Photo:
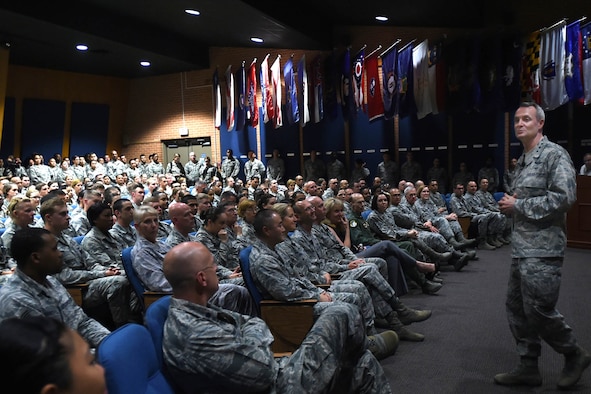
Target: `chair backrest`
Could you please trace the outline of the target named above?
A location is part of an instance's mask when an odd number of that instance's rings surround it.
[[[369,215],[372,212],[369,208],[368,210],[364,210],[361,214],[361,215],[364,220],[368,220],[367,219]]]
[[[239,256],[239,260],[244,281],[245,285],[254,301],[255,304],[260,313],[260,303],[263,298],[262,295],[256,286],[250,270],[250,264],[249,257],[252,250],[252,246],[248,246],[240,252]]]
[[[133,268],[131,253],[132,247],[127,247],[122,250],[122,263],[126,273],[128,279],[138,299],[140,304],[141,310],[144,310],[144,300],[143,296],[145,289],[142,283],[137,274]]]
[[[163,336],[163,329],[168,313],[171,296],[164,296],[153,303],[146,309],[145,318],[145,324],[152,338],[154,345],[157,358],[161,367],[163,364],[162,344]]]
[[[98,349],[98,361],[104,367],[108,392],[112,394],[147,393],[173,394],[174,392],[159,366],[151,337],[146,327],[133,323],[129,323],[115,330],[102,341]]]
[[[77,236],[73,238],[78,244],[79,245],[81,244],[83,239],[84,239],[84,236]]]

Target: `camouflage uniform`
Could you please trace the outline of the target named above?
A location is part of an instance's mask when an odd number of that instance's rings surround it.
[[[137,232],[134,226],[130,226],[127,228],[125,228],[118,223],[115,223],[109,232],[121,245],[123,249],[129,247],[133,247],[136,241],[137,237]]]
[[[519,158],[514,186],[517,197],[513,212],[513,226],[512,259],[506,304],[509,323],[517,344],[517,350],[520,356],[539,357],[541,348],[540,338],[547,342],[558,353],[570,353],[576,350],[577,343],[570,327],[565,323],[564,318],[556,309],[561,279],[561,270],[566,244],[566,214],[570,207],[576,200],[576,177],[574,167],[569,155],[563,148],[544,137],[533,150]]]
[[[300,346],[291,356],[275,359],[271,347],[273,336],[264,322],[258,318],[250,318],[214,307],[206,307],[173,297],[165,325],[163,342],[164,360],[174,382],[183,389],[214,389],[229,392],[261,392],[291,394],[322,392],[345,392],[390,393],[391,389],[379,363],[367,349],[364,335],[358,328],[361,323],[358,309],[346,304],[333,305],[323,311]]]
[[[89,232],[92,227],[87,217],[87,213],[82,209],[72,212],[72,214],[70,226],[74,231],[76,235],[74,236],[85,236]]]
[[[63,322],[68,326],[79,333],[93,347],[97,347],[102,340],[111,332],[95,320],[87,316],[82,309],[77,305],[63,285],[55,277],[47,276],[44,284],[40,284],[25,274],[18,267],[10,279],[0,289],[0,320],[15,317],[20,317],[38,315],[54,318]]]
[[[265,299],[272,299],[291,302],[306,299],[319,299],[324,290],[313,284],[308,278],[304,270],[297,271],[293,268],[291,260],[285,261],[282,256],[294,256],[298,254],[284,250],[280,255],[276,247],[274,251],[258,239],[253,246],[250,256],[250,268],[255,284]],[[364,319],[367,333],[372,335],[375,331],[374,324],[375,312],[368,292],[363,284],[357,281],[344,281],[340,283],[336,281],[328,289],[334,300],[353,304],[358,306]],[[320,313],[319,309],[324,307],[319,302],[315,307],[315,314]]]
[[[478,239],[487,239],[487,237],[502,233],[502,223],[499,217],[491,212],[485,213],[477,213],[473,211],[465,196],[457,197],[454,193],[450,200],[450,204],[452,211],[459,217],[467,217],[471,218],[471,222],[477,224],[478,228]]]
[[[456,220],[447,220],[444,215],[439,213],[436,205],[430,200],[424,201],[420,199],[413,204],[414,209],[421,221],[425,222],[430,221],[448,241],[463,233],[460,225]]]
[[[380,318],[385,318],[391,315],[398,302],[395,292],[378,270],[375,264],[364,264],[354,269],[348,269],[347,265],[351,260],[331,247],[328,243],[338,242],[331,233],[332,242],[329,239],[325,234],[321,237],[317,237],[315,234],[324,232],[321,225],[314,225],[314,229],[312,233],[308,233],[299,226],[296,229],[292,238],[293,242],[308,256],[315,256],[319,266],[320,270],[340,275],[340,280],[357,280],[363,283],[367,288],[370,293],[376,316]],[[381,265],[385,268],[385,261],[382,259],[374,259],[381,260]],[[349,250],[348,252],[356,259],[358,258]],[[311,246],[318,245],[318,248]]]
[[[146,289],[152,291],[172,292],[172,288],[164,276],[162,266],[165,254],[171,249],[170,245],[158,241],[153,243],[140,235],[139,234],[137,240],[131,251],[132,265],[138,277]]]
[[[166,244],[171,248],[181,243],[186,242],[195,241],[195,236],[191,235],[185,236],[178,231],[173,225],[172,228],[171,232],[168,236],[165,241]]]
[[[116,264],[122,275],[126,275],[122,264],[121,255],[122,248],[115,238],[108,233],[102,233],[98,228],[93,227],[86,235],[82,241],[81,246],[84,253],[84,261],[88,269],[92,270],[96,268],[108,267],[112,264]]]
[[[489,210],[485,208],[481,205],[480,200],[470,193],[466,192],[464,196],[464,199],[471,211],[480,215],[485,214],[489,218],[488,235],[501,236],[506,226],[506,217],[499,212],[494,212]]]
[[[447,212],[448,208],[444,197],[439,191],[436,192],[430,192],[430,200],[434,203],[437,208],[445,208]]]
[[[160,220],[159,223],[157,237],[158,240],[165,240],[168,236],[172,230],[172,226],[171,225]]]
[[[62,253],[63,267],[60,273],[54,275],[62,284],[67,285],[87,283],[88,287],[84,295],[84,307],[94,307],[104,303],[108,304],[114,323],[119,326],[128,322],[130,317],[130,307],[131,287],[126,277],[122,275],[105,276],[106,267],[100,266],[95,266],[92,270],[87,268],[84,263],[84,255],[80,245],[73,239],[67,235],[61,234],[57,239],[57,247]]]
[[[240,218],[238,223],[241,228],[241,234],[237,237],[239,242],[241,243],[243,247],[247,247],[253,245],[257,238],[256,239],[255,231],[253,225]]]
[[[216,235],[211,234],[202,227],[197,232],[195,238],[196,241],[202,243],[213,254],[217,269],[216,273],[220,283],[231,283],[239,285],[244,285],[244,282],[242,278],[230,278],[230,276],[233,272],[231,268],[226,266],[230,250],[226,244],[221,242],[220,238]]]

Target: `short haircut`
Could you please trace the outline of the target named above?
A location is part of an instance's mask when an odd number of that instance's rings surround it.
[[[133,214],[134,222],[135,224],[140,223],[149,215],[158,217],[158,211],[154,208],[148,205],[142,205],[135,209],[134,212],[134,216]]]
[[[44,196],[41,198],[40,203],[41,204],[50,199],[61,196],[65,196],[66,194],[63,190],[57,189],[53,189]]]
[[[257,204],[252,200],[244,199],[238,204],[237,209],[238,215],[243,218],[247,210],[256,207]]]
[[[87,217],[91,226],[94,226],[95,221],[96,221],[102,212],[108,209],[108,210],[112,211],[112,208],[107,203],[103,202],[99,202],[94,204],[88,209],[87,213]]]
[[[43,228],[33,227],[24,227],[24,228],[17,230],[13,236],[11,243],[11,255],[16,261],[19,268],[25,267],[32,253],[35,253],[41,250],[45,245],[45,241],[43,238],[43,234],[52,235],[49,231]]]
[[[130,202],[130,200],[126,198],[121,198],[117,200],[116,200],[114,204],[113,205],[113,211],[121,211],[125,202]]]
[[[274,210],[270,209],[263,209],[256,214],[253,226],[257,235],[262,235],[263,231],[263,227],[268,226],[271,221],[273,214],[278,214]]]
[[[189,204],[189,201],[195,200],[195,201],[197,200],[196,196],[190,195],[192,194],[187,194],[182,197],[180,201],[183,203],[188,204]]]
[[[8,203],[7,211],[12,218],[14,212],[18,207],[20,204],[25,203],[29,203],[32,201],[28,198],[18,197],[13,197],[10,201],[9,205]]]
[[[62,198],[57,197],[53,197],[44,201],[41,205],[40,212],[41,217],[43,218],[47,215],[49,214],[50,215],[56,212],[56,209],[62,207],[67,206],[66,202],[61,199]]]
[[[203,217],[206,225],[211,222],[215,222],[222,214],[225,214],[225,206],[217,206],[219,207],[215,207],[211,208],[204,213]]]
[[[523,108],[534,107],[534,108],[536,112],[536,118],[538,121],[543,120],[545,120],[545,113],[541,106],[536,103],[537,102],[530,101],[527,101],[520,103],[519,107]]]

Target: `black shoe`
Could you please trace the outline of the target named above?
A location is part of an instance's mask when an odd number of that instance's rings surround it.
[[[436,283],[428,280],[423,284],[422,289],[423,293],[432,295],[439,291],[442,287],[442,283]]]
[[[464,254],[455,261],[453,265],[454,265],[454,267],[455,271],[459,272],[460,271],[467,265],[468,261],[468,255],[464,253]]]
[[[419,322],[423,321],[427,319],[431,316],[432,312],[431,310],[415,310],[404,306],[396,310],[398,317],[399,321],[404,325],[408,325],[414,322]]]
[[[494,376],[494,382],[500,385],[509,386],[525,385],[526,386],[540,386],[542,383],[542,379],[539,370],[537,366],[525,366],[521,364],[511,371],[506,373],[501,373]]]
[[[591,363],[591,355],[585,350],[579,347],[573,354],[565,355],[565,365],[562,371],[557,384],[558,388],[563,389],[567,389],[575,385],[580,379],[583,372]]]

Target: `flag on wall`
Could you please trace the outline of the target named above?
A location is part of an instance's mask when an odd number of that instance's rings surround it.
[[[246,117],[252,127],[256,127],[258,124],[259,114],[258,107],[256,99],[256,90],[257,86],[256,75],[256,57],[249,67],[247,79],[247,100]]]
[[[342,107],[343,118],[347,120],[351,113],[351,109],[354,104],[353,102],[351,80],[351,69],[350,50],[351,49],[347,48],[343,55],[342,60],[340,91],[340,100]]]
[[[396,112],[396,105],[398,89],[396,68],[398,51],[396,47],[395,47],[382,57],[382,72],[383,94],[384,115],[386,119],[392,119]]]
[[[410,114],[412,106],[413,86],[412,85],[413,76],[412,74],[413,70],[412,63],[412,52],[413,46],[409,44],[398,52],[397,61],[397,69],[398,75],[397,79],[398,83],[398,95],[397,108],[396,112],[401,116],[406,116]]]
[[[313,94],[312,98],[313,112],[313,121],[316,123],[320,122],[324,117],[324,109],[323,88],[324,80],[322,60],[320,55],[315,57],[312,63],[312,80]]]
[[[272,90],[271,90],[269,78],[269,71],[268,62],[269,54],[267,54],[264,59],[261,63],[260,70],[260,80],[262,101],[261,105],[263,114],[263,123],[267,122],[273,118]]]
[[[500,110],[503,106],[503,99],[501,86],[502,68],[502,48],[500,36],[496,35],[484,41],[481,48],[478,75],[481,95],[478,107],[479,111],[485,113],[490,113]]]
[[[301,111],[300,122],[301,125],[304,126],[310,121],[309,104],[308,87],[308,79],[307,75],[305,55],[303,55],[298,63],[298,70],[297,74],[298,78],[298,91],[297,89],[299,107]]]
[[[219,129],[221,125],[222,112],[221,95],[221,90],[220,86],[218,73],[218,69],[216,68],[213,75],[213,82],[214,104],[214,124],[215,128]]]
[[[225,73],[226,83],[226,96],[227,114],[226,119],[227,127],[227,131],[233,130],[235,125],[235,95],[234,78],[233,74],[231,70],[231,65],[229,65]]]
[[[384,116],[384,107],[382,99],[381,89],[379,77],[378,58],[377,52],[368,57],[365,64],[367,85],[366,92],[368,115],[370,121],[371,121]]]
[[[425,40],[416,46],[412,50],[414,97],[417,109],[417,118],[422,119],[423,118],[432,112],[432,101],[431,87],[429,83],[428,47],[428,40]]]
[[[287,121],[289,125],[299,122],[300,117],[297,96],[297,88],[296,77],[293,66],[293,61],[291,57],[285,64],[283,68],[283,72],[286,89],[286,99]]]
[[[237,99],[236,118],[236,130],[241,132],[244,128],[246,120],[246,80],[244,62],[236,72],[236,90]]]
[[[355,109],[358,110],[363,108],[364,99],[363,86],[362,82],[364,69],[364,49],[362,49],[355,57],[352,71],[354,79],[353,90],[353,94]]]
[[[582,43],[580,25],[579,20],[566,26],[565,69],[565,86],[570,101],[578,101],[582,99],[584,95],[583,90],[583,85],[581,71],[581,57]]]
[[[273,95],[272,96],[274,112],[274,127],[277,128],[281,127],[283,125],[282,112],[282,94],[280,60],[280,54],[271,66],[271,78]]]
[[[539,31],[534,31],[529,37],[526,43],[523,59],[521,83],[522,85],[522,99],[526,101],[534,101],[539,104],[541,103],[540,90],[540,56],[541,34]]]
[[[432,114],[437,114],[445,109],[446,90],[446,76],[445,63],[443,60],[443,42],[440,41],[429,45],[428,56],[428,64],[429,70],[428,72],[431,97]]]
[[[586,105],[591,104],[591,23],[588,23],[581,28],[582,44],[582,70],[584,85],[584,99],[583,103]]]
[[[540,61],[541,69],[541,79],[540,84],[542,104],[541,105],[544,110],[552,110],[568,102],[568,95],[566,91],[565,80],[565,54],[566,32],[566,23],[564,20],[555,27],[551,29],[547,29],[542,33]]]

